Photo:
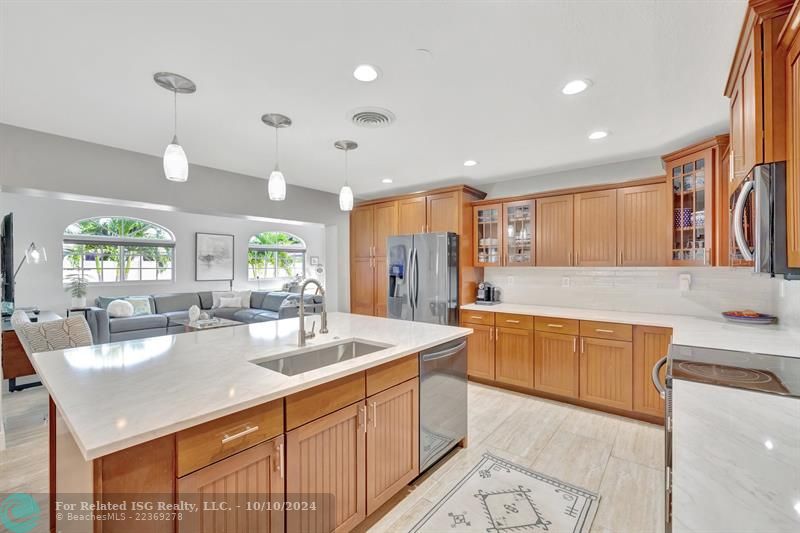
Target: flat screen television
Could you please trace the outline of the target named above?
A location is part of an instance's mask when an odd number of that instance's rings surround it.
[[[2,289],[1,293],[2,305],[2,313],[5,317],[13,312],[14,304],[14,262],[13,239],[13,213],[9,213],[3,217],[0,227],[0,256],[2,256]]]

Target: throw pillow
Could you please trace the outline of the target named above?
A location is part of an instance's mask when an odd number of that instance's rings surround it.
[[[242,308],[242,299],[238,295],[234,297],[220,297],[220,303],[219,308]]]
[[[116,300],[109,303],[107,309],[109,316],[113,318],[124,317],[130,317],[134,315],[134,307],[132,303],[128,301],[119,299],[121,300]]]
[[[130,303],[133,307],[133,316],[139,316],[148,315],[152,314],[151,302],[149,297],[144,296],[140,297],[127,297],[123,299]]]
[[[244,290],[242,291],[216,291],[212,292],[212,309],[221,307],[220,303],[220,299],[225,297],[229,298],[233,297],[237,297],[241,298],[241,305],[238,307],[250,307],[251,291],[249,290]]]

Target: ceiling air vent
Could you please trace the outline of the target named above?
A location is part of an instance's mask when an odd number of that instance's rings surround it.
[[[367,107],[354,110],[349,113],[349,118],[356,126],[368,128],[378,128],[387,127],[395,121],[395,117],[393,113],[386,109],[375,107]]]

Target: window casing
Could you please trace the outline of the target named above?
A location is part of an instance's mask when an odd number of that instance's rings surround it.
[[[291,234],[282,232],[264,232],[252,236],[249,241],[248,248],[248,281],[269,280],[281,280],[290,279],[298,275],[305,276],[306,247],[304,242],[299,238]]]
[[[62,270],[64,284],[79,275],[91,283],[174,281],[174,254],[175,240],[173,234],[164,227],[139,219],[124,217],[96,217],[75,222],[66,228],[63,238]]]

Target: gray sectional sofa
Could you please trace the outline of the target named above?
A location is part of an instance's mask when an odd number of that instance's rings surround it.
[[[99,297],[96,301],[96,306],[87,311],[86,316],[96,344],[149,337],[184,332],[184,326],[175,321],[188,319],[188,310],[192,305],[196,305],[211,316],[224,318],[245,323],[265,322],[297,316],[300,295],[295,293],[252,291],[250,298],[250,306],[241,308],[213,308],[212,292],[178,293],[146,296],[150,301],[151,314],[127,317],[109,317],[107,310],[108,304],[117,298]],[[323,296],[303,294],[306,308],[310,314],[322,312]]]

